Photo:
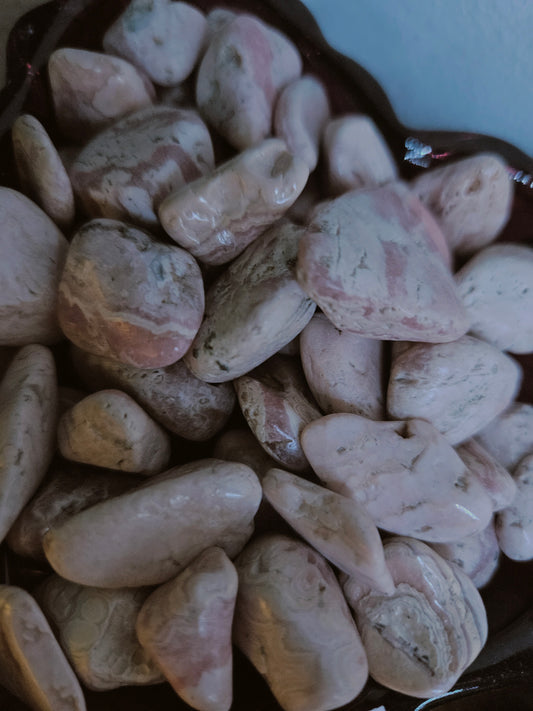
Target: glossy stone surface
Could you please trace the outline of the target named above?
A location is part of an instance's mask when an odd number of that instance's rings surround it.
[[[310,466],[300,444],[300,436],[304,427],[310,422],[319,418],[321,414],[313,402],[299,367],[290,357],[277,355],[249,373],[235,380],[234,385],[241,410],[252,431],[267,453],[282,467],[297,472],[303,472]]]
[[[188,704],[199,711],[230,711],[233,695],[233,677],[232,624],[238,584],[237,571],[221,548],[212,547],[205,550],[177,577],[156,589],[145,602],[139,614],[136,627],[139,640],[159,666],[178,695]]]
[[[253,518],[261,500],[261,487],[256,475],[245,465],[212,459],[205,459],[176,467],[151,479],[134,490],[95,505],[75,515],[60,525],[52,528],[44,537],[44,549],[49,562],[60,575],[80,584],[104,587],[135,587],[165,582],[181,571],[206,547],[218,545],[231,557],[237,555],[253,533]]]
[[[37,589],[36,594],[46,615],[57,632],[60,644],[79,677],[88,688],[98,691],[104,691],[124,686],[154,684],[163,681],[163,677],[156,663],[141,646],[136,636],[135,629],[136,618],[149,592],[145,589],[123,589],[107,590],[100,588],[81,586],[63,579],[56,575],[51,575]]]
[[[522,371],[517,362],[489,344],[470,336],[464,336],[455,342],[439,344],[416,344],[401,354],[392,364],[387,396],[387,408],[390,416],[397,419],[417,417],[428,420],[453,444],[459,444],[483,429],[512,402],[521,383]]]
[[[47,621],[34,599],[23,589],[8,585],[0,585],[0,653],[2,661],[0,668],[0,683],[25,702],[34,711],[85,711],[86,707],[82,691],[75,675],[53,634]]]
[[[204,319],[184,360],[195,376],[209,382],[229,381],[248,372],[274,354],[298,335],[311,318],[316,307],[296,281],[293,266],[297,256],[302,229],[289,223],[281,223],[274,226],[254,241],[211,286],[207,293]]]
[[[507,557],[513,560],[522,561],[533,559],[533,453],[523,458],[512,474],[517,487],[517,493],[509,507],[499,512],[496,518],[496,533],[500,547]]]
[[[347,330],[369,338],[434,342],[453,341],[465,333],[469,324],[464,308],[457,294],[453,280],[436,246],[440,230],[435,221],[416,197],[401,183],[392,183],[382,187],[352,191],[318,206],[301,241],[297,266],[297,278],[303,288],[339,330]]]
[[[495,511],[504,508],[510,504],[516,493],[516,486],[510,474],[476,439],[472,438],[464,442],[455,449],[471,473],[476,476],[490,497]]]
[[[447,562],[428,546],[412,538],[397,537],[386,540],[384,544],[386,561],[397,589],[393,595],[387,596],[365,589],[353,578],[344,583],[344,592],[354,611],[368,658],[370,674],[379,683],[405,694],[419,698],[428,698],[439,695],[449,690],[480,651],[487,638],[487,618],[481,597],[468,576],[459,568]]]
[[[392,592],[394,588],[390,574],[385,564],[381,538],[372,518],[363,506],[353,500],[279,469],[271,469],[262,481],[264,495],[281,516],[312,546],[338,568],[349,575],[354,575],[373,588],[387,594]]]
[[[57,386],[55,365],[51,351],[43,345],[29,345],[20,349],[13,358],[0,384],[0,542],[4,538],[18,515],[38,488],[46,473],[55,449],[55,437],[57,418]]]
[[[383,386],[383,343],[376,339],[369,339],[347,331],[341,332],[321,313],[315,314],[300,336],[300,351],[302,364],[307,382],[317,402],[324,413],[348,412],[379,420],[383,418],[384,397]]]
[[[14,155],[18,174],[25,193],[33,197],[50,218],[61,228],[67,227],[72,223],[75,213],[74,197],[69,177],[61,159],[45,128],[35,117],[28,114],[22,114],[14,122],[12,128],[12,139]]]
[[[389,148],[374,122],[368,115],[348,115],[334,118],[327,124],[323,136],[323,147],[326,165],[328,187],[331,194],[338,195],[353,189],[379,186],[397,179],[398,173],[394,159]]]
[[[74,347],[71,351],[71,357],[79,377],[91,389],[117,388],[129,394],[156,420],[172,432],[188,440],[199,441],[208,440],[222,428],[231,414],[236,400],[233,388],[230,383],[210,384],[195,377],[182,360],[163,368],[143,369],[91,354]]]
[[[492,513],[492,502],[481,484],[469,471],[446,439],[429,423],[422,420],[413,420],[394,422],[376,422],[351,414],[333,414],[316,420],[303,429],[301,445],[314,471],[329,488],[355,500],[365,507],[380,528],[403,535],[411,535],[426,541],[439,542],[454,541],[484,529],[489,523]]]
[[[239,592],[235,615],[234,638],[236,644],[264,677],[284,711],[326,711],[347,704],[362,690],[367,678],[367,662],[360,638],[334,574],[321,556],[304,543],[279,535],[269,535],[256,540],[246,547],[236,562],[239,578]]]
[[[249,14],[243,14],[222,25],[220,30],[212,35],[210,43],[198,69],[196,89],[196,101],[203,116],[233,147],[242,150],[259,142],[270,134],[274,106],[279,89],[300,76],[302,69],[302,61],[297,49],[282,33]]]
[[[461,254],[473,253],[494,240],[506,224],[512,208],[513,184],[508,175],[506,164],[502,158],[494,154],[479,154],[422,173],[411,184],[412,189],[436,217],[452,250]]]
[[[309,172],[305,163],[288,152],[286,144],[281,139],[269,139],[235,156],[212,173],[174,192],[163,201],[159,209],[159,218],[164,229],[176,242],[205,264],[214,265],[225,263],[236,257],[268,226],[275,222],[294,202],[305,186]]]
[[[155,93],[150,81],[131,64],[121,58],[77,48],[63,48],[54,50],[48,61],[48,72],[52,98],[57,122],[62,132],[69,138],[83,143],[88,137],[109,126],[122,116],[152,104]]]
[[[97,135],[85,146],[71,165],[70,175],[75,193],[87,214],[92,217],[106,217],[136,223],[154,229],[159,225],[156,213],[161,202],[177,188],[210,172],[214,164],[213,150],[208,129],[194,110],[158,105],[130,114]]]
[[[202,319],[204,304],[204,293],[202,275],[194,258],[179,247],[158,242],[148,233],[121,222],[99,219],[85,224],[76,234],[72,240],[59,287],[58,306],[59,321],[66,336],[79,347],[93,354],[110,358],[138,368],[154,368],[167,366],[179,360],[189,347]]]
[[[533,403],[514,402],[476,435],[476,440],[509,471],[513,472],[516,467],[525,456],[533,453]]]
[[[0,186],[0,219],[2,226],[0,238],[0,251],[3,257],[0,263],[0,346],[18,346],[36,342],[48,344],[57,342],[61,336],[56,314],[57,298],[57,289],[68,246],[67,240],[48,216],[33,202],[20,192]]]
[[[165,86],[172,86],[186,79],[192,71],[204,45],[206,30],[206,21],[203,13],[191,4],[169,0],[134,0],[106,32],[103,38],[103,46],[106,52],[123,57],[142,69],[155,83]]]
[[[281,92],[276,103],[273,122],[274,134],[285,141],[290,152],[305,162],[311,172],[315,169],[318,161],[321,135],[325,125],[330,116],[330,107],[327,92],[323,84],[317,79],[310,75],[306,75],[287,85]]]
[[[490,343],[503,350],[518,354],[533,352],[533,248],[525,245],[505,243],[489,246],[479,252],[459,270],[455,277],[458,290],[465,306],[471,322],[470,333],[475,336]]]
[[[122,391],[109,389],[96,392],[86,397],[63,414],[58,424],[58,443],[61,454],[67,459],[86,464],[117,470],[141,474],[147,476],[161,472],[169,462],[171,452],[170,437],[131,397]]]

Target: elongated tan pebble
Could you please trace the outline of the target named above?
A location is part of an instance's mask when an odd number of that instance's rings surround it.
[[[421,418],[430,421],[453,444],[458,444],[479,432],[511,404],[521,383],[522,371],[517,362],[490,344],[470,336],[464,336],[454,342],[438,344],[416,344],[396,358],[392,365],[387,394],[387,409],[391,418]]]
[[[516,467],[525,456],[533,453],[533,403],[514,402],[476,435],[476,440],[509,471],[512,473]]]
[[[174,579],[156,589],[143,604],[137,619],[137,634],[141,643],[158,665],[178,695],[188,704],[199,711],[229,711],[233,697],[233,678],[232,624],[237,591],[238,580],[235,568],[222,549],[214,547],[207,549]]]
[[[107,127],[124,115],[151,104],[155,96],[154,88],[148,78],[140,73],[132,64],[118,57],[76,48],[62,48],[54,51],[50,56],[48,63],[48,72],[52,97],[56,118],[61,129],[66,136],[79,142],[87,141],[87,137]]]
[[[429,698],[447,692],[480,651],[487,638],[487,618],[481,597],[471,580],[459,567],[447,562],[427,545],[412,538],[395,537],[385,541],[384,545],[386,561],[396,586],[395,593],[389,596],[365,589],[353,578],[344,583],[344,592],[356,615],[356,619],[368,658],[370,674],[378,682],[399,692],[419,698]]]
[[[57,316],[57,290],[68,247],[68,242],[58,228],[45,212],[23,194],[8,188],[0,187],[0,221],[2,225],[0,236],[0,251],[3,256],[0,262],[0,346],[19,346],[37,342],[50,345],[60,340],[61,336]]]
[[[44,540],[45,553],[53,568],[62,576],[80,584],[101,587],[135,587],[165,582],[182,570],[205,548],[215,545],[223,548],[230,557],[237,555],[253,532],[253,519],[261,499],[260,483],[251,468],[238,463],[207,459],[176,467],[153,478],[134,490],[95,505],[75,515],[46,534]]]
[[[58,426],[58,443],[61,454],[67,459],[90,465],[149,476],[161,472],[169,462],[171,452],[169,435],[128,395],[122,391],[109,389],[90,394],[61,416]]]
[[[0,585],[0,653],[2,661],[0,668],[0,683],[21,699],[34,711],[85,711],[86,707],[82,691],[75,675],[53,634],[44,615],[33,598],[23,589],[8,585]]]
[[[208,382],[222,382],[231,380],[248,372],[277,352],[299,334],[315,312],[316,305],[301,288],[296,280],[293,267],[297,256],[299,242],[303,229],[289,223],[281,223],[269,229],[244,251],[213,284],[207,292],[204,318],[184,361],[196,376]]]
[[[1,411],[0,416],[0,542],[4,538],[18,515],[38,488],[45,475],[55,450],[55,433],[57,421],[57,387],[55,363],[51,351],[43,345],[28,345],[19,350],[11,362],[0,384]]]
[[[281,707],[286,711],[327,711],[348,703],[361,691],[367,679],[367,662],[360,638],[335,576],[321,555],[305,544],[284,536],[271,534],[260,538],[248,545],[236,561],[239,578],[239,591],[235,615],[234,642],[265,678]]]
[[[377,422],[352,414],[327,415],[308,424],[301,434],[301,445],[314,471],[328,487],[357,501],[366,508],[378,526],[386,530],[403,535],[411,535],[426,541],[439,542],[454,541],[484,529],[492,517],[492,503],[482,484],[473,476],[448,442],[431,424],[423,420]]]
[[[219,166],[214,172],[171,193],[160,205],[159,216],[163,228],[179,245],[188,250],[203,263],[213,265],[228,262],[240,254],[265,228],[273,223],[286,212],[304,188],[309,174],[307,165],[289,152],[284,141],[277,139],[267,139]]]
[[[517,561],[533,560],[533,453],[523,458],[513,473],[513,477],[517,487],[517,493],[510,506],[499,512],[496,518],[496,532],[500,547],[507,557]]]
[[[372,518],[365,508],[355,501],[282,470],[276,468],[269,470],[262,483],[264,495],[273,506],[304,539],[327,559],[345,573],[359,577],[371,587],[385,593],[391,593],[394,588],[390,574],[385,564],[383,548],[378,530]]]
[[[25,193],[33,197],[51,219],[61,228],[67,227],[72,223],[75,213],[74,195],[69,177],[61,159],[47,132],[38,119],[25,113],[17,118],[12,127],[12,141],[17,170]]]
[[[79,677],[88,688],[98,691],[104,691],[125,686],[160,683],[164,678],[157,664],[141,646],[136,636],[135,627],[137,616],[150,590],[146,589],[120,589],[110,590],[78,585],[53,574],[38,587],[36,594],[46,615],[57,632],[60,644]]]
[[[471,473],[478,478],[492,500],[494,512],[503,508],[511,503],[516,493],[516,485],[511,475],[476,439],[472,438],[464,442],[455,449]]]

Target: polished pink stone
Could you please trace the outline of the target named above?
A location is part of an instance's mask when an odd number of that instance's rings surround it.
[[[472,438],[464,442],[455,449],[471,473],[478,478],[493,502],[493,509],[496,511],[506,507],[511,503],[516,493],[516,486],[509,472],[490,454],[488,450],[479,443],[476,439]]]
[[[503,412],[496,417],[476,435],[476,440],[511,473],[525,456],[533,453],[533,403],[514,402]]]
[[[517,487],[517,492],[514,499],[508,507],[498,512],[496,519],[496,532],[501,549],[507,557],[517,561],[533,560],[533,452],[522,459],[514,471],[513,477]]]

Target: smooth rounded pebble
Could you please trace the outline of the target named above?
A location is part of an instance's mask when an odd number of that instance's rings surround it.
[[[458,296],[453,279],[436,245],[440,229],[423,205],[402,183],[392,183],[378,188],[354,190],[317,206],[300,244],[296,273],[302,287],[338,329],[350,331],[369,338],[433,342],[453,341],[465,333],[469,325],[465,310]]]
[[[392,419],[421,418],[429,421],[453,444],[458,444],[468,439],[481,430],[510,405],[516,394],[522,380],[522,372],[518,363],[491,345],[471,336],[464,336],[455,342],[439,344],[415,344],[393,361],[387,395],[387,410]]]
[[[150,476],[161,472],[169,462],[171,452],[170,437],[131,397],[122,391],[109,389],[99,391],[86,397],[62,415],[58,425],[58,443],[61,454],[67,459],[86,464]]]
[[[513,473],[513,477],[517,486],[517,494],[509,507],[499,512],[496,517],[496,533],[501,550],[508,558],[518,561],[524,561],[533,559],[533,453],[523,458]]]
[[[46,473],[55,450],[55,436],[57,420],[57,385],[55,364],[51,351],[43,345],[29,345],[20,349],[13,358],[0,383],[0,541],[2,541],[19,514],[38,488]]]
[[[304,188],[309,172],[306,164],[289,152],[286,145],[281,139],[268,139],[258,145],[243,152],[221,165],[212,173],[172,193],[162,203],[159,209],[159,218],[164,229],[176,242],[205,264],[214,265],[225,263],[235,258],[267,227],[280,218],[293,203]]]
[[[188,3],[165,0],[134,0],[106,32],[103,38],[103,47],[107,53],[117,55],[126,59],[141,69],[156,83],[163,86],[173,86],[186,79],[193,70],[203,48],[206,34],[206,19],[202,12]]]
[[[24,113],[16,119],[12,127],[12,143],[17,170],[24,192],[34,198],[48,216],[61,228],[67,228],[72,222],[75,215],[74,195],[69,177],[62,161],[46,130],[36,118]]]
[[[473,253],[488,244],[496,238],[507,222],[512,208],[513,184],[509,176],[506,163],[500,156],[493,154],[479,154],[422,173],[411,184],[412,190],[433,213],[439,223],[452,251],[462,254]]]
[[[229,711],[233,697],[233,675],[232,624],[238,584],[237,571],[222,549],[214,547],[207,549],[174,579],[156,589],[146,600],[138,616],[136,628],[139,640],[156,662],[178,695],[188,704],[199,711]]]
[[[420,420],[377,422],[352,414],[332,414],[316,420],[307,425],[301,434],[301,445],[314,471],[329,488],[358,502],[365,507],[379,528],[402,535],[411,535],[426,541],[439,542],[455,541],[485,528],[492,517],[492,502],[480,482],[473,476],[448,442],[430,423]]]
[[[271,534],[257,539],[246,547],[235,563],[240,579],[234,626],[234,642],[264,677],[284,711],[326,711],[342,706],[355,698],[366,683],[368,671],[366,656],[358,633],[335,576],[321,555],[305,544],[284,536]]]
[[[213,384],[207,383],[194,376],[182,360],[163,368],[147,369],[139,368],[88,353],[74,346],[71,350],[71,358],[78,375],[88,388],[95,390],[114,388],[124,391],[132,397],[157,421],[170,431],[185,439],[196,441],[204,441],[209,439],[222,429],[231,414],[236,400],[233,388],[230,383]]]
[[[0,250],[3,256],[0,262],[0,346],[19,346],[33,343],[52,344],[61,339],[57,316],[57,289],[68,247],[68,242],[58,228],[45,212],[23,194],[8,188],[0,187],[0,220],[2,227],[0,238]]]
[[[350,605],[354,608],[357,623],[368,658],[370,674],[378,683],[405,694],[419,698],[438,696],[449,690],[482,649],[487,637],[487,618],[482,599],[472,582],[460,568],[447,562],[427,545],[412,538],[396,537],[384,541],[385,557],[396,587],[395,593],[389,596],[366,590],[353,578],[344,583],[344,592]]]
[[[253,519],[261,499],[260,483],[252,470],[243,464],[212,459],[204,459],[170,469],[131,491],[95,505],[75,515],[46,534],[44,540],[44,552],[52,566],[61,576],[80,584],[110,588],[154,585],[167,581],[181,571],[205,548],[215,545],[223,548],[230,557],[237,555],[253,533]]]
[[[59,286],[58,307],[59,320],[64,333],[74,344],[88,352],[140,368],[154,368],[167,366],[179,360],[187,350],[201,323],[204,306],[204,291],[202,275],[196,262],[190,254],[176,246],[163,244],[144,231],[118,221],[99,219],[85,224],[76,234],[71,243]]]
[[[511,503],[516,493],[516,486],[510,473],[498,462],[494,456],[474,438],[464,441],[457,447],[456,451],[472,474],[476,476],[485,489],[492,501],[494,511],[504,508]]]
[[[118,57],[77,48],[60,48],[52,52],[48,61],[48,71],[51,93],[56,119],[62,132],[69,138],[83,143],[88,137],[109,126],[124,115],[150,105],[155,97],[155,92],[151,82],[130,63]]]
[[[293,268],[303,230],[289,223],[281,223],[272,227],[254,241],[211,286],[207,292],[204,319],[184,360],[195,376],[209,382],[229,381],[246,373],[268,359],[296,337],[311,319],[316,307],[296,281]]]
[[[533,403],[514,402],[503,412],[496,417],[482,430],[476,436],[476,440],[480,442],[482,446],[510,472],[512,473],[524,457],[529,454],[533,454]]]
[[[2,661],[0,668],[0,683],[18,697],[34,711],[85,711],[86,707],[82,690],[45,617],[34,599],[23,589],[9,585],[0,585],[0,654]]]
[[[506,243],[489,246],[477,253],[470,261],[465,264],[455,276],[458,292],[463,301],[471,323],[469,333],[492,344],[499,349],[519,354],[533,352],[533,248],[523,245]]]
[[[105,691],[125,686],[154,684],[162,682],[164,678],[157,664],[141,646],[135,632],[136,619],[149,592],[147,589],[120,589],[110,590],[78,585],[63,579],[56,575],[51,575],[36,589],[36,595],[44,611],[57,633],[59,642],[77,674],[87,687],[96,691]]]
[[[106,217],[131,222],[154,229],[159,227],[157,211],[162,201],[177,188],[210,172],[214,165],[213,147],[208,129],[195,110],[158,105],[130,114],[97,135],[86,145],[71,164],[70,175],[74,191],[86,213],[92,217]]]

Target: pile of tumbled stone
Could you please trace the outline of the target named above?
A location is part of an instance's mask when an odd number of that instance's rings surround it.
[[[511,354],[533,352],[533,247],[493,243],[509,218],[513,189],[501,158],[486,153],[425,172],[409,184],[401,181],[389,150],[369,116],[332,116],[327,87],[304,71],[299,51],[287,37],[253,16],[216,8],[206,16],[192,5],[168,0],[135,0],[104,35],[102,53],[62,47],[51,55],[47,69],[61,143],[56,147],[36,117],[20,115],[11,132],[22,192],[1,188],[0,340],[4,373],[0,386],[0,536],[14,552],[52,571],[31,593],[13,585],[0,586],[0,681],[36,710],[60,711],[86,708],[79,681],[94,691],[167,680],[182,699],[199,711],[228,711],[232,702],[232,640],[252,661],[285,711],[328,711],[355,699],[370,676],[385,686],[423,699],[447,691],[478,654],[486,639],[488,622],[479,592],[497,569],[500,552],[517,561],[533,558],[533,405],[515,402],[522,371]],[[58,387],[54,346],[67,338],[80,389]],[[204,444],[205,458],[186,462],[186,440]],[[236,402],[248,427],[227,429]],[[455,256],[467,261],[453,276]]]

